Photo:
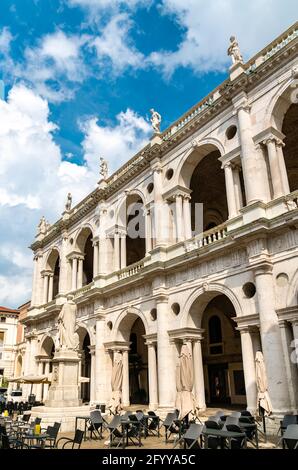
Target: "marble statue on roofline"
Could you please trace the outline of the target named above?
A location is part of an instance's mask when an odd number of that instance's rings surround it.
[[[230,45],[227,52],[228,56],[231,56],[233,65],[238,63],[242,63],[243,65],[243,58],[240,50],[239,45],[235,36],[231,36],[230,41]]]
[[[47,230],[48,226],[47,228],[47,222],[44,216],[42,216],[38,225],[38,234],[45,234]]]
[[[65,205],[65,209],[66,211],[70,211],[71,210],[72,202],[72,196],[70,192],[69,192],[67,196],[66,204]]]
[[[156,111],[152,108],[151,110],[150,108],[151,117],[150,119],[152,127],[155,133],[159,134],[160,133],[161,115]]]
[[[101,156],[100,161],[100,175],[105,181],[108,177],[108,165],[107,161],[103,158]]]

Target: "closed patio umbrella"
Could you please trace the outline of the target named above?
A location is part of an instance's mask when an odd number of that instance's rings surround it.
[[[257,351],[255,359],[256,365],[256,370],[257,396],[257,405],[258,409],[262,408],[264,410],[264,414],[268,416],[272,413],[272,406],[268,391],[268,384],[266,370],[263,355],[261,351]]]
[[[180,420],[186,417],[190,412],[195,413],[195,400],[194,396],[192,392],[194,383],[193,374],[193,369],[192,356],[189,350],[187,345],[182,345],[181,352],[179,359],[179,365],[176,376],[177,381],[176,386],[177,390],[177,394],[176,405],[178,405],[180,400],[180,406],[176,408],[179,409],[179,418]]]
[[[115,353],[114,357],[114,361],[113,365],[111,383],[112,391],[112,395],[109,407],[112,412],[117,414],[122,410],[121,402],[122,390],[123,372],[123,368],[122,353]]]

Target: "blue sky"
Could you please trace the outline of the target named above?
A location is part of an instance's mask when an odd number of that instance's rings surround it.
[[[0,101],[0,223],[5,229],[0,231],[0,304],[14,307],[30,298],[32,255],[27,247],[33,241],[39,219],[43,213],[51,223],[60,216],[68,191],[73,192],[74,204],[94,188],[99,177],[99,157],[103,156],[109,163],[110,172],[115,170],[145,144],[150,136],[149,109],[153,107],[162,114],[162,130],[208,93],[226,78],[230,60],[226,53],[230,35],[236,34],[246,60],[297,20],[297,0],[253,0],[244,3],[237,0],[114,0],[1,0],[0,33],[0,76],[5,82],[6,90],[5,101]]]

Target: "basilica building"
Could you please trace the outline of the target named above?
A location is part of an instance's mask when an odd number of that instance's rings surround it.
[[[108,403],[111,397],[111,379],[114,356],[120,352],[123,359],[122,405],[138,404],[154,410],[174,409],[176,393],[176,364],[183,344],[187,344],[192,353],[194,380],[193,392],[200,411],[211,405],[237,405],[255,412],[257,405],[255,357],[257,351],[263,351],[273,415],[278,416],[298,409],[298,109],[298,22],[268,46],[244,64],[240,53],[230,52],[233,62],[226,80],[164,131],[160,132],[160,115],[152,109],[152,137],[142,149],[113,174],[109,176],[106,161],[101,161],[101,177],[95,190],[73,208],[70,193],[62,217],[52,225],[42,219],[33,245],[34,267],[31,305],[24,320],[26,347],[20,360],[25,375],[52,373],[52,384],[34,384],[36,399],[61,406],[68,403],[67,393],[59,400],[49,395],[54,382],[63,384],[63,365],[56,359],[59,327],[58,317],[68,300],[75,304],[75,326],[79,374],[79,402]]]

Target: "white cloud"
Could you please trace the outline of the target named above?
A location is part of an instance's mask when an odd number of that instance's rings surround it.
[[[83,142],[83,146],[85,154],[85,159],[89,168],[94,172],[98,172],[99,162],[99,156],[108,160],[110,172],[115,171],[122,164],[130,158],[148,142],[148,138],[151,132],[151,125],[129,108],[125,111],[117,115],[117,124],[114,126],[102,126],[98,125],[97,119],[93,118],[89,119],[80,125],[85,134],[85,138]]]
[[[91,9],[92,11],[96,11],[108,9],[118,9],[122,7],[130,8],[131,9],[141,5],[150,5],[152,2],[152,0],[68,0],[68,4],[71,6],[79,6],[83,8]]]
[[[27,248],[34,239],[37,225],[42,214],[51,222],[55,222],[63,211],[67,193],[72,192],[74,205],[78,202],[95,187],[99,177],[99,157],[103,156],[108,160],[111,171],[116,169],[146,143],[146,139],[150,132],[150,125],[130,109],[117,115],[117,123],[113,126],[99,126],[95,118],[85,121],[82,127],[86,134],[83,143],[85,154],[85,165],[79,165],[62,159],[60,147],[55,143],[53,135],[58,127],[49,120],[49,109],[47,101],[39,96],[36,92],[23,85],[15,85],[9,93],[7,102],[0,100],[0,154],[1,158],[0,173],[0,219],[1,223],[0,238],[0,304],[16,307],[30,298],[32,279],[32,254]]]
[[[4,27],[1,32],[0,35],[0,53],[5,55],[6,54],[8,53],[10,48],[10,44],[12,40],[12,36],[9,29],[10,28]]]
[[[141,68],[144,64],[144,58],[143,54],[136,50],[129,37],[129,32],[132,26],[132,22],[129,18],[127,14],[119,14],[112,17],[108,24],[104,28],[101,35],[95,38],[90,44],[90,45],[95,47],[100,63],[104,63],[108,59],[115,72],[118,72],[128,67],[135,68],[133,69]]]
[[[22,80],[31,84],[39,94],[53,102],[57,102],[70,99],[74,96],[73,84],[78,83],[82,83],[87,73],[82,50],[83,46],[88,42],[89,36],[66,35],[62,30],[58,30],[54,33],[43,36],[36,47],[27,47],[24,52],[24,61],[14,64],[13,70],[7,71]]]
[[[179,26],[185,30],[185,36],[177,48],[169,51],[154,51],[148,60],[154,65],[161,68],[165,75],[169,76],[179,67],[191,67],[195,72],[220,71],[226,71],[231,59],[226,56],[230,35],[236,35],[243,53],[246,59],[265,46],[284,30],[296,21],[297,13],[297,0],[286,0],[279,2],[272,0],[251,0],[240,4],[239,0],[214,0],[207,2],[203,0],[162,0],[162,12],[167,15],[171,15],[177,22]]]

